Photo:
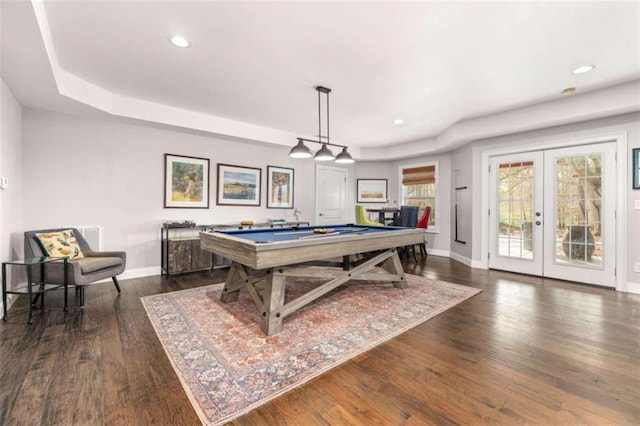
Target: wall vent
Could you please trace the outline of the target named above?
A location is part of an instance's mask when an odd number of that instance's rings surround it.
[[[102,229],[100,226],[92,225],[69,225],[68,227],[76,228],[85,239],[93,251],[100,251],[102,248],[101,241],[102,243]]]

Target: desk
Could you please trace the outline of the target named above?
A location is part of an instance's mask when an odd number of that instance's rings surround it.
[[[378,221],[384,225],[385,224],[387,214],[393,214],[393,222],[396,222],[401,210],[398,208],[372,208],[365,210],[369,213],[378,213],[379,217]]]
[[[367,280],[388,281],[398,288],[407,288],[405,276],[396,248],[423,242],[423,230],[415,228],[371,227],[350,224],[315,227],[301,227],[263,230],[239,230],[201,233],[201,248],[222,256],[232,261],[220,301],[226,303],[236,301],[242,288],[247,288],[258,310],[262,315],[261,330],[268,335],[281,331],[284,318],[330,291],[350,280]],[[287,276],[318,277],[329,280],[303,295],[285,304],[285,288]],[[307,268],[293,265],[305,262],[340,257],[344,259],[343,268]],[[350,255],[369,252],[369,258],[352,268],[348,259]],[[315,234],[313,229],[334,229],[333,233]],[[261,295],[258,290],[258,283],[264,290]]]
[[[32,315],[33,305],[37,302],[37,298],[41,296],[41,307],[44,307],[44,293],[48,291],[64,288],[64,311],[67,311],[68,289],[67,262],[67,258],[38,257],[4,262],[2,264],[2,281],[3,313],[3,320],[6,321],[7,317],[7,294],[27,294],[29,298],[29,312],[28,323],[32,324]],[[16,266],[21,266],[26,268],[27,278],[26,288],[20,288],[8,290],[6,281],[7,271],[7,265]],[[64,262],[64,284],[45,284],[44,264],[50,262]],[[43,282],[35,283],[33,281],[32,268],[39,265],[40,269],[40,276]],[[36,299],[32,298],[35,293]],[[38,288],[34,289],[35,284]]]

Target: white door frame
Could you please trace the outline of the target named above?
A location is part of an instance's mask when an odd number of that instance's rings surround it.
[[[480,268],[489,270],[489,247],[490,243],[489,232],[489,206],[490,178],[489,167],[492,156],[512,154],[524,152],[616,141],[617,154],[616,197],[616,280],[615,290],[622,291],[627,291],[626,268],[626,239],[624,234],[627,229],[627,191],[628,187],[627,176],[627,131],[622,132],[577,138],[561,139],[540,142],[540,137],[532,140],[518,141],[519,147],[513,146],[507,148],[489,149],[482,152],[482,170],[481,227],[481,253]]]

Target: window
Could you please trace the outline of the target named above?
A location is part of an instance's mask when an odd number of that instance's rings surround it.
[[[430,205],[431,211],[428,225],[430,230],[437,230],[437,190],[438,168],[438,162],[427,162],[429,163],[400,166],[401,198],[401,205],[419,206],[419,217],[423,214],[426,207]]]

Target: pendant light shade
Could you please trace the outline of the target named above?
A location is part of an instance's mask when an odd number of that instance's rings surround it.
[[[311,158],[313,155],[311,151],[304,143],[301,139],[298,139],[298,141],[297,145],[292,148],[289,153],[289,156],[293,158]]]
[[[335,157],[331,151],[328,148],[326,143],[323,143],[321,149],[315,154],[314,159],[314,160],[321,161],[331,161],[335,159]]]
[[[342,151],[339,153],[335,159],[336,164],[337,163],[346,164],[354,163],[355,160],[352,157],[348,152],[346,147],[343,147]]]
[[[293,158],[310,158],[312,155],[315,161],[330,161],[335,160],[336,163],[350,164],[354,162],[354,160],[347,150],[347,146],[334,144],[330,142],[329,129],[329,95],[331,89],[321,86],[315,88],[318,93],[318,140],[313,140],[299,137],[297,145],[290,149],[289,156]],[[321,98],[321,94],[326,94],[326,136],[322,136]],[[323,146],[313,155],[309,148],[303,142],[319,143]],[[335,146],[340,147],[343,149],[337,157],[332,153],[328,146]]]

